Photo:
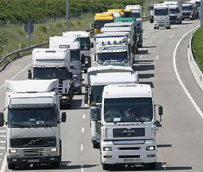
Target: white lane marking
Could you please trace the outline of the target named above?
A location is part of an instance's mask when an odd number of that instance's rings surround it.
[[[140,58],[142,58],[142,55],[140,55]]]
[[[6,135],[0,135],[0,137],[6,137]]]
[[[159,55],[156,55],[156,59],[159,59]]]
[[[31,64],[30,64],[27,66],[19,72],[13,76],[10,80],[12,80],[21,73],[28,68]],[[4,83],[1,87],[0,85],[0,89],[2,89],[4,87]]]
[[[84,133],[84,126],[82,129],[82,133]]]
[[[157,38],[159,38],[158,36]]]
[[[0,133],[6,133],[6,130],[0,130]]]
[[[150,36],[148,35],[146,36],[144,37],[147,38]]]
[[[6,148],[4,147],[0,147],[1,150],[4,150]]]
[[[3,155],[3,153],[0,153],[0,155]]]
[[[85,119],[85,114],[83,114],[83,119]]]
[[[172,35],[169,37],[172,38],[174,36]]]
[[[166,167],[164,162],[162,161],[161,160],[161,165],[164,169],[165,171],[166,169]]]
[[[152,45],[153,42],[154,41],[150,42]]]
[[[81,144],[81,151],[83,151],[83,144]]]
[[[81,172],[84,172],[83,165],[82,163],[81,166]]]
[[[188,25],[191,26],[193,24]]]
[[[151,46],[149,44],[146,46]]]
[[[0,141],[0,143],[6,143],[6,141]]]
[[[176,45],[176,46],[173,53],[173,65],[176,76],[180,84],[188,97],[191,102],[195,108],[196,110],[203,119],[203,114],[202,112],[194,100],[185,86],[182,81],[178,72],[176,62],[176,57],[177,49],[179,45],[182,40],[188,33],[192,32],[195,28],[192,29],[183,35],[180,39]]]
[[[3,162],[1,168],[0,172],[5,172],[6,168],[7,162],[6,154],[5,154]]]

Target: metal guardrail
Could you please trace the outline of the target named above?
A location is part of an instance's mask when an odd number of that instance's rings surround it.
[[[31,54],[32,50],[35,48],[41,48],[48,47],[46,46],[50,43],[49,42],[45,42],[43,43],[38,44],[28,47],[26,47],[26,48],[15,51],[8,54],[7,54],[0,59],[0,72],[5,69],[7,65],[11,62],[24,56],[27,55]]]

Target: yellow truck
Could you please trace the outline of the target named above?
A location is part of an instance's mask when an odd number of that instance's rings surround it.
[[[121,13],[121,17],[125,17],[124,9],[110,9],[106,11],[109,12],[120,12]]]
[[[100,29],[104,26],[105,23],[109,23],[114,22],[114,18],[113,13],[96,13],[94,19],[95,24],[94,25],[94,33],[96,34],[100,33]]]

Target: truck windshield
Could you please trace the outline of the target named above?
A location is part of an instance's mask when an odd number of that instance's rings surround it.
[[[141,18],[140,13],[134,12],[133,13],[133,17],[137,18]]]
[[[57,113],[56,108],[55,110],[53,106],[52,108],[36,108],[12,109],[8,109],[8,126],[12,128],[19,128],[26,127],[24,128],[35,127],[56,127],[57,125]]]
[[[107,122],[148,122],[152,121],[153,117],[152,99],[150,98],[116,98],[112,99],[105,99],[104,104],[104,120]]]
[[[115,22],[112,20],[97,20],[99,21],[95,21],[95,29],[100,29],[105,25],[103,24]]]
[[[195,2],[197,8],[200,7],[201,3],[200,5],[200,2]]]
[[[173,14],[177,14],[178,12],[178,8],[172,8],[174,9],[169,9],[172,15]]]
[[[87,38],[80,38],[81,51],[82,50],[90,50],[90,38],[89,37]]]
[[[190,10],[188,11],[192,10],[192,6],[183,6],[182,9],[183,11],[187,11]]]
[[[70,60],[72,61],[76,61],[80,60],[80,50],[71,50],[70,53]]]
[[[67,72],[68,72],[66,68],[34,68],[33,71],[33,78],[36,79],[55,79],[64,80],[68,79],[67,76],[68,78]]]
[[[127,60],[127,52],[114,52],[112,53],[99,53],[98,56],[99,62],[103,63],[104,62],[110,60],[114,60],[123,61]]]
[[[91,89],[91,94],[90,98],[91,102],[91,105],[96,105],[96,103],[101,103],[102,99],[102,94],[104,86],[105,85],[100,85],[102,86],[92,86]]]
[[[155,12],[154,12],[156,16],[164,16],[168,15],[168,9],[167,8],[163,8],[161,9],[155,9]]]

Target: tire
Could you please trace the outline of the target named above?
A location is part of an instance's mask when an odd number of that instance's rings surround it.
[[[100,148],[100,144],[98,143],[93,143],[93,148]]]
[[[110,165],[106,164],[102,164],[102,169],[105,170],[109,170],[110,169]]]
[[[60,162],[54,162],[53,164],[53,168],[58,169],[60,166]]]
[[[153,23],[153,21],[154,20],[150,19],[150,23]]]
[[[84,73],[87,73],[87,69],[84,69]]]
[[[78,93],[80,96],[82,93],[82,87]]]
[[[153,28],[156,29],[156,27]]]
[[[15,169],[15,164],[8,164],[8,169]]]
[[[156,168],[156,163],[150,163],[148,164],[147,165],[150,170],[155,170]]]
[[[159,27],[156,28],[159,29]]]

